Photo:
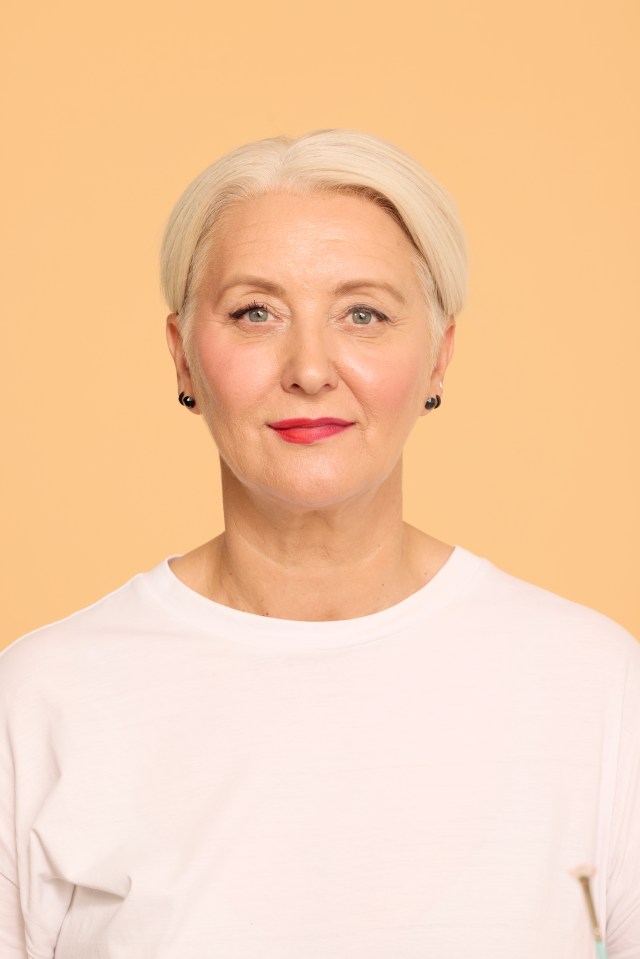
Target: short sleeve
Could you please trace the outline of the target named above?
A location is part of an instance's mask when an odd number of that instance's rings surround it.
[[[17,870],[17,861],[15,831],[15,786],[14,767],[9,732],[9,719],[6,698],[2,683],[2,672],[0,668],[0,956],[4,959],[27,959],[25,931],[20,904]]]
[[[607,909],[606,940],[609,959],[638,959],[640,955],[640,644],[634,643],[630,651],[623,695],[621,727],[615,793],[613,809],[607,890]]]
[[[18,887],[2,874],[0,874],[0,955],[5,959],[27,959],[25,932],[20,903]]]

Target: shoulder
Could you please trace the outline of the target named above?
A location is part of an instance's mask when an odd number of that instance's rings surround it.
[[[626,629],[610,618],[596,610],[517,577],[499,568],[487,559],[483,559],[475,575],[468,585],[464,595],[466,614],[481,627],[509,634],[514,642],[520,641],[542,649],[547,649],[559,655],[563,653],[613,657],[627,660],[629,656],[640,659],[640,645]]]
[[[152,570],[138,574],[119,587],[88,606],[62,619],[39,628],[17,639],[0,652],[0,693],[14,698],[35,685],[41,689],[46,685],[53,685],[59,680],[69,679],[71,673],[81,671],[83,665],[101,655],[106,662],[128,638],[148,631],[149,619],[153,618],[154,595],[150,586],[158,574],[159,566]]]

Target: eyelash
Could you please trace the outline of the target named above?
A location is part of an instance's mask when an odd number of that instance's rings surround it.
[[[263,310],[268,311],[268,307],[255,301],[254,301],[249,305],[239,309],[229,314],[230,317],[234,319],[240,319],[247,313],[253,310]]]
[[[232,319],[241,319],[247,313],[253,310],[263,310],[268,312],[268,307],[264,304],[258,303],[255,299],[252,303],[229,314]],[[366,312],[370,313],[382,322],[388,322],[389,318],[380,311],[362,304],[357,304],[349,308],[347,313],[362,312]]]
[[[349,313],[360,312],[366,312],[370,313],[382,322],[388,322],[390,318],[380,311],[368,306],[361,304],[357,304],[349,308]]]

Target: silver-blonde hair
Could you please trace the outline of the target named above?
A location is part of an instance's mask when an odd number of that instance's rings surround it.
[[[312,193],[341,192],[363,196],[385,209],[398,223],[413,245],[415,266],[426,300],[436,348],[449,317],[457,315],[465,302],[467,278],[466,243],[457,208],[447,191],[410,156],[381,138],[351,130],[332,129],[308,133],[297,138],[279,137],[254,141],[231,151],[204,170],[181,195],[168,220],[161,248],[161,276],[163,291],[170,311],[180,315],[185,350],[188,356],[190,318],[212,242],[224,221],[224,215],[234,203],[272,192]]]

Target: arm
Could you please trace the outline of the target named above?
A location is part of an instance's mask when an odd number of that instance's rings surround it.
[[[640,955],[640,644],[630,649],[622,707],[622,720],[612,824],[610,857],[607,887],[607,905],[606,942],[609,959],[638,959]]]
[[[5,959],[28,959],[26,948],[24,925],[20,906],[18,886],[0,872],[0,955]]]
[[[8,730],[8,712],[3,694],[4,690],[0,687],[0,956],[4,959],[28,959],[25,936],[25,931],[17,882],[15,831],[15,799],[14,766]]]

